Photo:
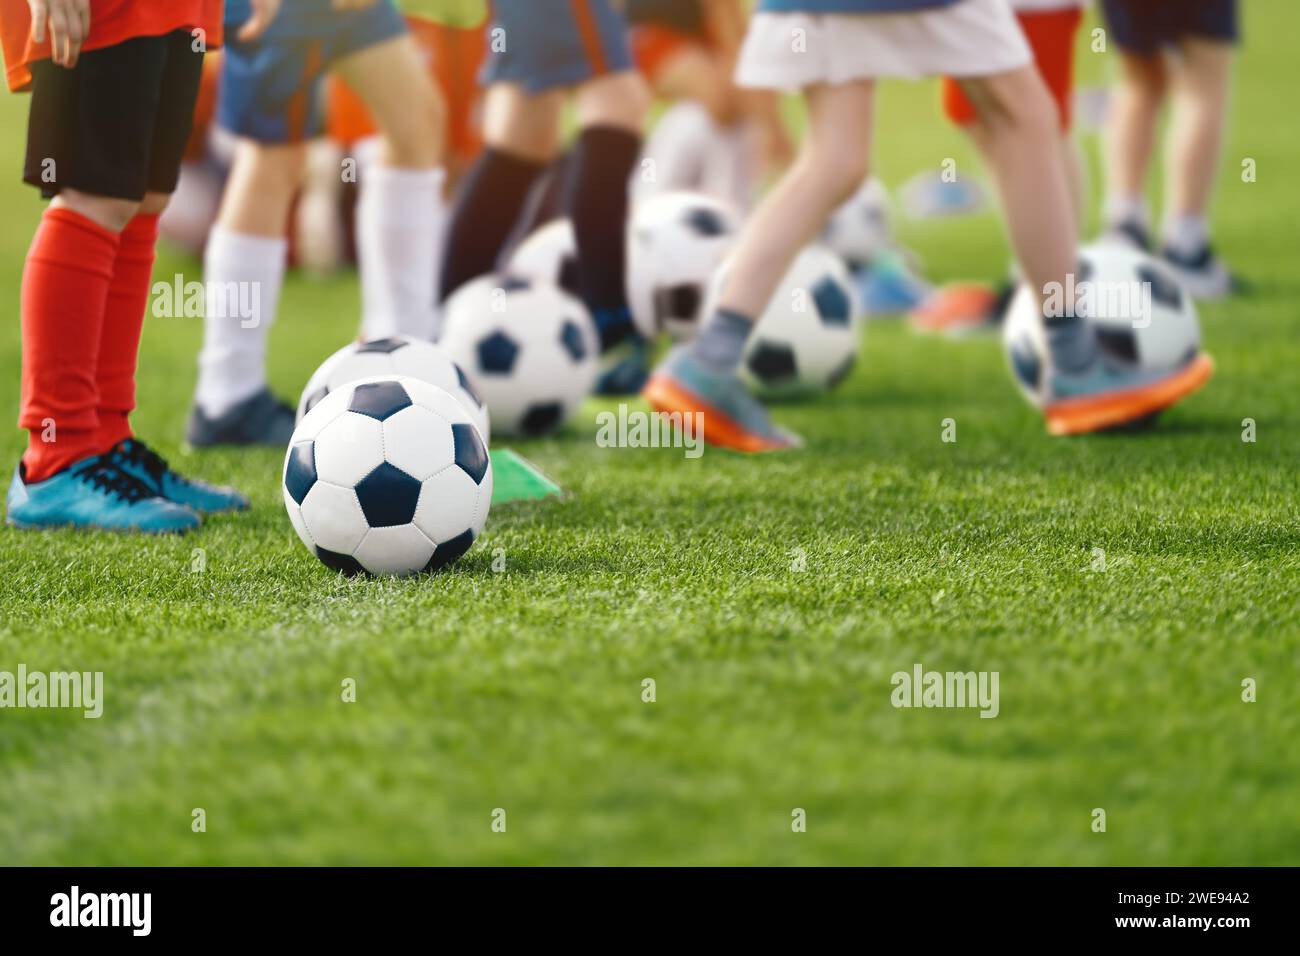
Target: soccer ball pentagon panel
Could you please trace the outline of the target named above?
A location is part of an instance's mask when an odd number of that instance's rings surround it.
[[[302,542],[328,567],[349,574],[400,575],[435,571],[463,555],[483,529],[492,497],[492,470],[480,431],[460,402],[439,387],[405,376],[361,379],[330,391],[298,424],[287,451],[282,476],[283,499],[292,524]]]
[[[829,249],[812,245],[802,251],[787,272],[751,334],[742,359],[741,374],[755,392],[768,398],[787,398],[814,394],[832,389],[850,373],[857,359],[861,332],[856,291],[844,263]],[[726,266],[714,283],[715,297],[724,280]]]
[[[647,338],[665,330],[673,339],[686,340],[695,335],[713,275],[731,249],[739,227],[739,217],[727,203],[702,194],[677,191],[653,196],[638,204],[633,213],[628,250],[628,279],[629,301],[638,327]]]
[[[599,347],[595,327],[583,304],[546,280],[488,274],[462,286],[446,304],[440,345],[464,370],[490,410],[493,425],[499,432],[536,438],[556,431],[574,412],[592,390],[597,372]]]
[[[1198,356],[1200,349],[1200,331],[1194,302],[1160,261],[1145,253],[1118,243],[1099,243],[1083,248],[1074,281],[1078,309],[1095,328],[1100,348],[1118,360],[1152,371],[1176,371]],[[1003,343],[1014,380],[1030,403],[1040,407],[1047,364],[1047,349],[1037,299],[1026,285],[1020,288],[1013,299],[1003,329]]]
[[[327,358],[312,376],[303,391],[298,405],[297,422],[333,390],[356,380],[377,376],[409,376],[439,387],[461,402],[480,431],[486,444],[490,437],[489,413],[485,404],[475,391],[464,372],[435,344],[409,336],[394,336],[350,343]]]

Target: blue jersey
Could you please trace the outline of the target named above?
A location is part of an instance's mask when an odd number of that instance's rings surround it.
[[[962,0],[760,0],[757,12],[768,13],[858,14],[919,12],[956,4]]]

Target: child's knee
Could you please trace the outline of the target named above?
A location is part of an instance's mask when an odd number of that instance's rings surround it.
[[[638,132],[642,130],[651,105],[650,91],[638,73],[624,72],[603,77],[588,83],[580,92],[578,98],[579,123],[584,126],[616,126]]]
[[[305,165],[306,148],[304,143],[282,144],[265,144],[242,141],[236,161],[237,165],[247,165],[251,173],[250,180],[271,189],[280,191],[296,189],[301,179]]]
[[[166,210],[171,198],[171,193],[149,192],[139,206],[139,213],[146,215],[160,215]]]
[[[1169,76],[1163,57],[1159,55],[1143,56],[1132,54],[1125,54],[1122,58],[1122,78],[1125,89],[1128,94],[1156,104],[1165,96],[1169,83]]]
[[[140,201],[94,195],[70,189],[66,189],[60,192],[55,202],[60,207],[68,209],[113,232],[121,232],[142,208]]]
[[[444,133],[448,120],[445,104],[435,90],[431,88],[418,92],[415,99],[403,113],[399,122],[390,124],[382,130],[388,149],[388,158],[394,165],[412,168],[428,168],[440,163]]]

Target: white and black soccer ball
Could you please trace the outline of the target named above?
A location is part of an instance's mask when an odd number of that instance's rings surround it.
[[[858,355],[862,327],[856,289],[842,260],[830,250],[816,245],[805,248],[788,270],[750,336],[742,360],[741,375],[757,394],[771,398],[788,398],[812,395],[834,388],[852,371]],[[724,280],[728,267],[724,265],[714,283],[714,299]]]
[[[329,356],[312,375],[302,393],[297,407],[297,421],[334,390],[359,379],[381,376],[409,376],[441,388],[460,401],[480,431],[485,443],[490,440],[490,425],[488,409],[461,368],[439,347],[427,341],[408,336],[393,336],[350,343]]]
[[[330,392],[305,415],[290,440],[282,475],[283,499],[293,527],[304,544],[328,567],[348,574],[399,575],[436,571],[466,553],[483,529],[491,502],[493,479],[489,455],[478,428],[460,402],[441,388],[410,377],[376,377],[346,384]]]
[[[534,231],[518,245],[511,256],[505,272],[512,276],[541,280],[551,283],[575,298],[580,298],[581,294],[578,275],[578,262],[576,242],[571,221],[563,218],[550,221]]]
[[[712,276],[732,247],[739,227],[739,216],[727,203],[700,193],[678,191],[649,196],[635,207],[628,227],[625,287],[635,326],[649,340],[665,331],[679,341],[694,336]],[[549,281],[575,297],[580,295],[577,248],[571,221],[562,218],[542,226],[521,243],[511,256],[507,271],[511,274]]]
[[[556,431],[576,410],[594,387],[598,365],[599,343],[595,326],[582,303],[548,281],[513,276],[487,275],[463,285],[446,304],[440,346],[462,367],[488,406],[494,427],[500,432],[536,438]]]
[[[1196,357],[1200,350],[1200,330],[1194,300],[1181,287],[1172,273],[1157,259],[1144,252],[1119,243],[1097,243],[1082,249],[1074,280],[1080,313],[1095,327],[1100,348],[1119,359],[1147,370],[1176,371]],[[1012,376],[1027,399],[1036,406],[1042,406],[1044,379],[1048,365],[1048,353],[1038,300],[1029,287],[1022,285],[1011,302],[1003,328],[1003,342]]]
[[[638,328],[649,339],[664,331],[678,341],[692,338],[698,329],[712,277],[734,245],[740,222],[737,212],[725,202],[700,193],[677,191],[653,196],[639,203],[633,212],[628,247],[628,301]]]
[[[881,181],[873,177],[868,179],[859,189],[833,213],[824,230],[822,241],[855,269],[867,264],[882,251],[892,245],[893,224],[888,191]]]

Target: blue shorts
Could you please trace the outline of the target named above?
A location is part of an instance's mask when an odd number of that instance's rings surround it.
[[[381,0],[369,8],[338,13],[330,8],[331,0],[295,0],[284,5],[267,33],[252,43],[239,42],[231,31],[224,49],[217,112],[218,124],[240,136],[268,144],[298,143],[321,134],[324,123],[321,88],[325,74],[338,59],[407,33],[408,27],[391,0]],[[242,23],[247,17],[246,0],[227,2],[226,24]]]
[[[1238,0],[1102,0],[1106,21],[1119,47],[1128,52],[1144,56],[1153,55],[1185,38],[1191,37],[1237,44],[1239,37]]]
[[[573,86],[600,75],[633,70],[626,19],[614,10],[610,0],[493,0],[493,21],[488,33],[488,50],[480,81],[484,86],[500,82],[516,83],[532,93]]]

